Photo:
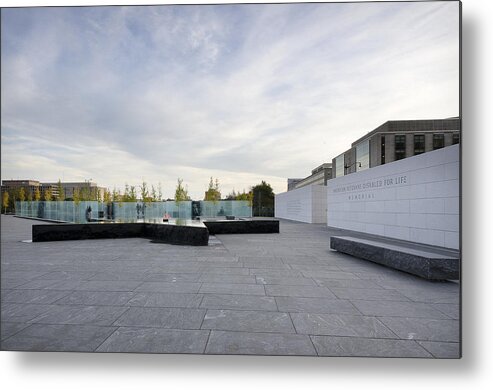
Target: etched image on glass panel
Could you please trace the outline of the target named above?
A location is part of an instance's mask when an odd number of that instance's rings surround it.
[[[369,142],[368,140],[361,143],[356,146],[356,170],[359,171],[364,170],[369,168]]]

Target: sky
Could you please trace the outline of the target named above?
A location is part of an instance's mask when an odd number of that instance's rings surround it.
[[[264,180],[271,184],[276,193],[287,191],[287,178],[308,177],[312,169],[347,150],[354,141],[388,120],[445,118],[459,115],[459,2],[381,3],[259,4],[102,7],[19,8],[1,9],[1,179],[31,179],[51,182],[92,180],[105,187],[123,189],[124,185],[161,184],[165,198],[173,197],[178,177],[182,179],[193,199],[202,199],[211,177],[218,179],[223,197],[232,192],[246,190]]]

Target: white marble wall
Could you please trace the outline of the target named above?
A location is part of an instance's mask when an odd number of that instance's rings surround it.
[[[437,246],[458,249],[460,225],[459,212],[459,144],[448,147],[330,180],[327,185],[327,222],[328,226],[363,232]]]
[[[326,209],[327,207],[327,187],[319,185],[311,185],[275,195],[275,217],[309,223],[326,223],[327,219]]]

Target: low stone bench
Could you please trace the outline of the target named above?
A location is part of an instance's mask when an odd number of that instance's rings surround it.
[[[459,279],[460,265],[460,258],[455,256],[436,253],[425,249],[415,249],[395,244],[391,244],[373,240],[344,236],[332,236],[330,239],[330,245],[331,249],[402,271],[419,276],[426,279],[435,280],[455,280]]]
[[[156,224],[139,222],[137,223],[96,223],[78,224],[66,223],[60,224],[32,225],[32,242],[75,240],[96,239],[144,237],[159,242],[182,245],[186,245],[201,246],[208,245],[209,232],[205,225],[201,224],[197,224],[193,226],[187,225],[161,224]]]
[[[67,223],[32,225],[32,242],[93,239],[126,238],[141,237],[164,243],[183,245],[208,246],[209,234],[242,234],[265,233],[279,233],[279,220],[268,220],[254,219],[250,220],[192,221],[188,221],[177,223],[148,223],[144,222],[124,223],[117,222],[77,224]]]
[[[279,220],[271,219],[239,219],[237,220],[210,220],[212,221],[205,220],[204,223],[207,227],[210,234],[256,234],[279,233]]]

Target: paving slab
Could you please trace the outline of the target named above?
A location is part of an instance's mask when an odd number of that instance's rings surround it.
[[[328,289],[324,287],[306,286],[297,286],[275,285],[265,285],[265,289],[266,295],[271,296],[280,296],[303,297],[324,297],[330,299],[336,299],[337,297]]]
[[[379,317],[379,320],[385,324],[390,329],[402,339],[412,339],[430,341],[455,342],[459,342],[460,333],[459,320],[443,320],[416,318],[394,317]]]
[[[66,296],[70,293],[69,291],[49,290],[45,289],[37,290],[31,290],[29,289],[25,290],[2,290],[1,297],[1,302],[15,303],[38,304],[49,304],[53,303]]]
[[[252,332],[264,332],[287,333],[295,333],[295,331],[288,313],[253,311],[223,310],[208,310],[201,328],[204,329],[237,331]]]
[[[314,280],[310,278],[300,277],[287,277],[277,276],[279,277],[271,276],[256,276],[256,282],[260,284],[287,285],[293,286],[298,285],[317,286]]]
[[[264,285],[250,284],[243,284],[221,283],[203,283],[199,290],[200,293],[204,293],[211,294],[209,293],[226,294],[233,294],[256,295],[265,295]]]
[[[21,330],[31,325],[28,323],[19,323],[2,321],[0,329],[1,333],[1,340],[3,340],[17,333]]]
[[[382,339],[368,338],[346,337],[320,336],[310,336],[313,342],[319,356],[340,356],[345,357],[349,356],[360,357],[392,357],[415,358],[432,358],[433,356],[415,341],[411,340],[402,340]]]
[[[202,309],[175,308],[132,307],[112,325],[116,326],[133,327],[154,327],[170,329],[200,329],[206,311]]]
[[[33,324],[9,338],[2,341],[2,350],[46,351],[77,351],[92,352],[109,336],[114,332],[116,328],[112,327],[81,325],[57,325]]]
[[[432,307],[436,309],[445,314],[448,318],[459,320],[460,318],[460,305],[456,304],[432,304]]]
[[[329,290],[332,292],[340,299],[365,300],[390,301],[412,301],[410,299],[399,292],[394,290],[378,289],[365,289],[361,288],[357,289],[351,288],[339,288],[333,287]]]
[[[284,355],[315,356],[316,352],[312,343],[309,337],[304,335],[290,334],[268,333],[230,332],[212,330],[207,347],[206,354],[228,354],[251,355]]]
[[[270,311],[276,311],[277,309],[275,298],[266,296],[252,295],[230,294],[205,294],[200,307],[208,309],[224,309],[247,310]]]
[[[2,303],[1,308],[1,318],[2,322],[13,322],[26,323],[30,321],[36,317],[48,311],[53,308],[53,305],[30,304],[18,303]]]
[[[138,281],[123,280],[113,281],[105,281],[91,280],[78,285],[75,289],[77,290],[90,291],[102,291],[125,292],[131,292],[135,290],[139,286],[144,282]]]
[[[275,298],[279,311],[284,312],[289,312],[293,313],[297,312],[314,313],[325,313],[348,314],[361,314],[350,301],[338,299],[318,298],[296,297],[275,297]]]
[[[138,328],[120,327],[106,340],[98,347],[97,352],[117,352],[140,353],[160,353],[199,354],[204,353],[205,348],[210,332],[206,330],[157,329],[155,328]]]
[[[159,292],[182,293],[198,293],[200,287],[203,283],[183,282],[143,282],[139,287],[134,290],[137,292]]]
[[[369,280],[353,279],[332,279],[313,277],[314,281],[316,282],[318,286],[332,288],[332,287],[339,288],[364,289],[379,289],[383,288],[377,284],[373,281]]]
[[[57,301],[56,303],[60,305],[75,305],[98,306],[125,306],[134,295],[132,292],[110,291],[74,291],[65,296]]]
[[[418,288],[411,289],[399,289],[399,293],[405,296],[411,300],[417,302],[423,302],[437,304],[459,304],[459,295],[455,292],[434,291],[432,292],[428,291],[424,291]]]
[[[37,277],[36,279],[43,280],[89,280],[97,274],[93,271],[56,271],[54,272],[45,273],[42,275]]]
[[[210,283],[216,283],[237,284],[256,284],[255,276],[249,275],[229,275],[213,274],[207,273],[209,274],[202,274],[198,279],[199,282]]]
[[[376,318],[372,317],[367,317],[359,315],[331,314],[297,313],[292,313],[291,316],[297,333],[301,334],[318,335],[325,335],[374,338],[396,338],[396,335],[392,332]]]
[[[95,274],[89,279],[92,281],[139,281],[150,280],[146,278],[146,272],[132,271],[133,272],[122,271],[118,272],[112,271],[107,271],[103,272],[99,272]]]
[[[203,294],[177,293],[142,292],[138,292],[133,294],[127,303],[130,306],[153,307],[166,307],[171,308],[175,307],[188,308],[198,308],[203,298]]]
[[[383,301],[359,300],[350,300],[362,314],[369,316],[390,316],[401,317],[418,318],[441,319],[448,319],[449,317],[431,305],[426,303],[416,302],[405,302]]]
[[[30,322],[48,324],[69,324],[88,325],[109,326],[129,308],[118,306],[95,306],[61,305],[51,305],[50,309],[30,320]]]
[[[346,272],[338,270],[330,271],[307,270],[302,271],[303,276],[310,278],[314,278],[337,279],[361,279],[355,274],[350,272]]]
[[[424,341],[418,341],[418,343],[428,351],[436,358],[457,359],[461,357],[460,347],[459,343],[438,342]]]
[[[161,273],[158,269],[158,271],[151,273],[146,273],[144,280],[147,282],[157,281],[162,282],[198,282],[201,275],[201,273]]]
[[[302,277],[301,271],[294,270],[288,269],[277,269],[255,268],[251,268],[248,272],[252,275],[264,277]]]

